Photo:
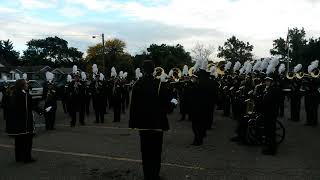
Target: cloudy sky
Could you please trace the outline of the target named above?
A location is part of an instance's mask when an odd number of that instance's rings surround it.
[[[11,39],[16,49],[20,51],[26,48],[25,44],[29,39],[56,35],[69,41],[70,45],[85,51],[87,47],[100,41],[100,39],[92,39],[92,35],[104,33],[106,38],[117,37],[127,42],[127,51],[133,54],[141,52],[152,43],[165,43],[173,45],[179,43],[185,46],[188,51],[197,43],[210,44],[216,48],[233,35],[244,41],[248,41],[255,46],[254,54],[259,57],[269,56],[269,50],[272,46],[272,40],[281,36],[285,38],[288,27],[304,27],[309,37],[320,37],[320,0],[135,0],[18,0],[0,0],[0,39]]]

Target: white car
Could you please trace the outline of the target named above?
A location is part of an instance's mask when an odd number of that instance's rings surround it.
[[[30,88],[29,92],[32,97],[32,99],[41,99],[43,95],[43,88],[37,81],[33,80],[29,80],[28,85],[29,83],[29,90]]]

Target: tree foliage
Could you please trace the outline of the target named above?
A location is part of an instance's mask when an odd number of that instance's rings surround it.
[[[13,44],[9,39],[7,40],[0,40],[0,63],[4,64],[5,65],[11,65],[15,66],[20,64],[19,56],[19,52],[15,51],[13,48]]]
[[[103,47],[102,43],[97,44],[94,46],[89,47],[87,50],[87,55],[85,59],[87,66],[87,71],[91,73],[92,65],[93,64],[97,64],[100,72],[107,73],[106,75],[109,76],[111,68],[114,67],[119,71],[129,72],[128,73],[129,78],[135,77],[134,76],[134,70],[133,61],[131,56],[129,53],[125,52],[126,44],[124,41],[114,38],[116,39],[110,39],[105,42],[105,52],[104,56],[106,72],[103,72]]]
[[[190,65],[191,63],[191,58],[190,53],[185,51],[184,47],[182,45],[178,44],[176,46],[172,46],[164,44],[159,45],[153,44],[151,44],[147,49],[147,51],[146,51],[141,54],[137,54],[134,59],[134,64],[136,68],[141,66],[144,60],[148,59],[153,61],[155,65],[156,66],[160,66],[166,70],[166,72],[169,72],[169,70],[175,67],[177,67],[181,68],[185,65]]]
[[[192,55],[195,60],[200,60],[198,59],[204,60],[210,61],[208,60],[210,60],[210,56],[212,55],[214,51],[214,47],[211,45],[207,46],[207,47],[203,44],[197,43],[193,48],[191,51],[192,53]]]
[[[27,48],[23,53],[23,57],[22,57],[26,65],[41,65],[62,66],[76,64],[80,64],[82,59],[83,53],[77,50],[79,49],[72,47],[68,47],[68,43],[67,41],[56,36],[54,37],[48,37],[44,39],[33,39],[27,42]]]
[[[219,58],[223,58],[228,61],[234,62],[239,61],[240,63],[244,63],[245,61],[252,60],[253,55],[252,52],[254,46],[252,45],[248,42],[244,42],[238,39],[234,36],[230,37],[232,38],[227,39],[223,46],[219,46],[218,49],[219,52],[218,55]]]
[[[279,55],[282,60],[286,60],[288,57],[288,50],[289,52],[290,66],[293,67],[298,64],[302,64],[304,69],[308,68],[307,67],[313,60],[320,59],[320,38],[316,39],[312,38],[308,40],[306,38],[306,33],[304,29],[292,28],[294,29],[289,29],[288,34],[287,40],[285,40],[281,37],[273,41],[273,48],[269,51],[273,55]]]

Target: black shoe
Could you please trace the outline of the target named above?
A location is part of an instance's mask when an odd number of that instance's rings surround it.
[[[232,137],[230,140],[230,141],[235,142],[240,142],[241,140],[242,139],[238,136],[234,136],[236,137]]]
[[[36,159],[30,158],[32,159],[25,160],[24,163],[28,164],[29,163],[33,163],[37,161]]]
[[[276,151],[274,150],[268,149],[264,149],[263,151],[262,149],[262,154],[267,155],[274,155],[272,156],[276,155]]]

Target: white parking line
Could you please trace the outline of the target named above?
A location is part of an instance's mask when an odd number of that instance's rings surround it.
[[[91,158],[104,159],[120,161],[132,162],[137,163],[142,163],[142,161],[140,160],[133,159],[122,157],[116,157],[100,155],[83,153],[72,152],[68,152],[55,150],[50,150],[37,148],[33,148],[33,151],[40,152],[48,153],[52,153],[64,155],[69,155],[74,156]],[[185,165],[170,163],[161,163],[162,165],[172,167],[182,168],[186,169],[201,170],[205,170],[205,168],[193,166]],[[14,149],[14,146],[10,145],[2,144],[0,144],[0,148],[7,149]]]

